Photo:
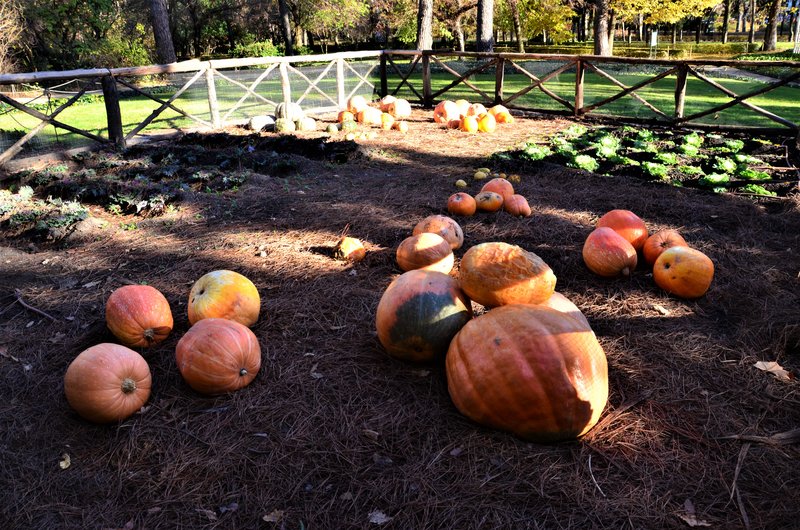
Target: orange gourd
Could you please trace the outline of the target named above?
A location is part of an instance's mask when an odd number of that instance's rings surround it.
[[[551,308],[525,304],[516,304],[496,308],[468,322],[452,340],[445,359],[448,390],[455,407],[463,414],[481,425],[509,432],[523,439],[538,442],[552,442],[574,439],[583,435],[597,423],[608,400],[608,366],[605,354],[592,331],[584,323]]]
[[[656,284],[666,291],[679,297],[691,299],[703,296],[709,288],[713,280],[714,274],[714,265],[711,259],[701,251],[685,246],[673,246],[663,251],[656,260],[653,267],[653,277]]]
[[[478,211],[489,212],[495,212],[501,209],[503,205],[503,197],[498,193],[491,191],[482,191],[475,195],[475,199]]]
[[[347,110],[351,112],[354,115],[356,115],[369,105],[364,96],[358,95],[353,95],[348,101],[347,106]]]
[[[399,131],[399,132],[404,134],[408,132],[409,128],[408,123],[404,121],[395,121],[392,127],[395,130]]]
[[[361,109],[357,114],[357,119],[358,123],[365,125],[374,126],[380,126],[382,122],[381,121],[381,117],[383,113],[378,109],[374,107],[367,106]]]
[[[478,128],[479,132],[491,133],[495,131],[497,123],[495,117],[491,114],[485,113],[478,116]]]
[[[446,240],[449,244],[451,249],[456,250],[462,246],[464,239],[463,231],[459,224],[451,218],[443,215],[432,215],[425,218],[416,224],[412,231],[413,236],[425,232],[436,233]]]
[[[349,121],[355,121],[355,116],[352,111],[347,110],[343,110],[338,113],[337,119],[338,123],[343,123]]]
[[[124,346],[108,343],[104,343],[90,347],[79,354],[70,364],[64,376],[64,390],[69,405],[83,418],[96,423],[108,423],[122,420],[130,416],[142,408],[149,398],[152,380],[148,364],[140,354]]]
[[[459,110],[457,105],[452,101],[446,100],[438,103],[434,109],[433,113],[434,121],[439,124],[447,124],[453,120],[459,120]]]
[[[666,229],[657,232],[647,238],[642,248],[642,252],[646,262],[652,266],[660,254],[667,249],[676,246],[689,246],[685,240],[676,230]]]
[[[629,276],[637,265],[637,253],[633,246],[624,238],[615,231],[607,227],[600,227],[591,232],[586,240],[582,251],[584,262],[591,271],[600,276],[611,278],[619,276]]]
[[[359,239],[347,236],[343,236],[339,241],[335,247],[333,253],[335,258],[340,260],[356,262],[363,260],[366,255],[366,250],[362,243]]]
[[[497,177],[488,181],[481,189],[481,191],[489,191],[497,193],[501,195],[504,201],[511,198],[515,194],[513,186],[507,179],[501,177]]]
[[[168,337],[173,327],[173,317],[168,302],[161,292],[153,287],[146,285],[126,285],[115,290],[109,297],[106,304],[106,323],[109,329],[120,342],[129,347],[148,347],[159,343]]]
[[[608,212],[601,217],[598,221],[596,227],[608,227],[615,231],[630,243],[637,251],[641,250],[648,236],[648,232],[644,221],[635,214],[628,210],[616,209]]]
[[[176,347],[176,362],[181,375],[191,388],[200,393],[208,395],[215,395],[231,392],[247,386],[256,376],[261,366],[261,353],[258,341],[254,333],[247,327],[234,321],[216,318],[207,318],[192,326],[180,340]]]
[[[396,252],[396,259],[400,268],[405,271],[420,269],[437,271],[447,274],[452,270],[454,263],[454,256],[449,243],[438,234],[424,232],[419,234],[410,236],[400,243]]]
[[[487,242],[472,247],[465,252],[460,263],[459,276],[464,292],[473,300],[485,306],[490,307],[519,303],[536,304],[546,301],[555,291],[556,277],[551,269],[539,256],[520,247],[503,242]]]
[[[504,106],[499,104],[491,107],[486,111],[496,117],[498,115],[496,114],[504,113],[508,113],[508,109]]]
[[[446,274],[434,271],[414,270],[400,275],[391,283],[381,297],[376,314],[376,327],[379,340],[389,354],[403,360],[420,362],[433,360],[444,355],[452,338],[472,317],[471,303],[459,287],[458,281]]]
[[[407,100],[403,99],[397,99],[390,104],[386,112],[387,112],[397,119],[407,118],[411,116],[411,108],[410,104]]]
[[[475,214],[477,209],[477,204],[474,198],[468,194],[463,192],[459,192],[454,194],[453,194],[448,198],[447,205],[448,212],[454,215],[471,216]]]
[[[392,95],[385,95],[379,102],[379,107],[382,112],[389,112],[389,106],[396,101],[396,97]]]
[[[473,133],[478,133],[478,122],[476,116],[463,116],[461,119],[459,129],[464,132]]]
[[[504,199],[504,208],[507,212],[516,217],[528,217],[533,213],[525,197],[519,194],[515,194],[507,199]]]
[[[558,292],[554,292],[547,300],[537,305],[549,307],[567,315],[575,319],[584,324],[586,327],[592,329],[584,314],[580,310],[569,298]]]
[[[382,130],[391,130],[395,122],[395,118],[389,113],[383,112],[381,115],[381,121],[380,125]]]
[[[260,296],[254,284],[246,277],[233,271],[225,270],[218,270],[207,273],[195,282],[189,293],[188,312],[189,321],[192,325],[205,318],[223,318],[233,320],[247,326],[253,325],[258,319],[260,311]]]
[[[509,124],[514,122],[514,117],[508,112],[500,112],[495,115],[495,119],[498,124]]]
[[[465,115],[470,116],[478,117],[484,114],[487,114],[487,110],[483,104],[478,103],[474,103],[469,105],[466,110]]]

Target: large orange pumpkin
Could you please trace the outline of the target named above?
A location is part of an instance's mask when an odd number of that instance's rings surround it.
[[[585,316],[575,304],[565,296],[559,292],[555,292],[547,300],[539,304],[556,310],[573,318],[586,325],[586,327],[591,328],[589,323]]]
[[[69,405],[83,418],[96,423],[107,423],[123,420],[142,408],[149,398],[152,380],[148,364],[140,354],[124,346],[108,343],[104,343],[90,347],[79,354],[68,366],[64,379],[64,390]]]
[[[507,199],[504,199],[504,208],[507,212],[516,217],[529,217],[532,213],[530,206],[524,196],[517,194],[515,194]]]
[[[387,95],[380,99],[379,103],[379,107],[382,112],[389,112],[389,106],[396,101],[396,97],[392,95]]]
[[[515,194],[513,186],[508,180],[502,177],[497,177],[490,180],[483,185],[481,191],[491,191],[500,194],[503,198],[504,201],[511,198]]]
[[[459,277],[464,291],[472,300],[489,307],[518,303],[538,304],[548,300],[555,290],[556,278],[551,268],[538,256],[517,246],[502,242],[489,242],[470,247],[461,259]]]
[[[451,218],[443,215],[432,215],[425,218],[416,224],[411,232],[414,236],[424,232],[435,233],[443,237],[449,244],[451,249],[456,250],[462,246],[464,239],[463,231],[459,224]]]
[[[247,386],[256,376],[261,366],[261,353],[258,341],[254,333],[247,327],[235,321],[217,318],[207,318],[200,321],[189,329],[179,341],[176,348],[176,361],[182,377],[194,390],[203,394],[214,395],[231,392]]]
[[[411,116],[411,108],[410,104],[407,100],[403,99],[397,99],[392,103],[390,104],[386,112],[387,112],[397,119],[407,118]]]
[[[585,242],[582,252],[584,262],[591,271],[600,276],[611,278],[619,276],[629,276],[637,264],[637,253],[633,246],[624,238],[611,228],[605,227],[600,227],[591,232]]]
[[[663,251],[656,260],[653,267],[653,277],[656,284],[667,292],[683,298],[697,298],[705,294],[713,281],[714,273],[714,265],[711,259],[701,251],[685,246],[674,246]]]
[[[147,285],[126,285],[115,290],[109,297],[106,304],[106,323],[111,332],[125,345],[131,347],[147,347],[158,343],[166,339],[173,327],[173,319],[168,301],[159,290]]]
[[[459,108],[453,101],[447,100],[438,103],[434,109],[433,113],[434,121],[439,124],[448,125],[451,121],[460,119]]]
[[[356,115],[369,105],[364,96],[358,95],[353,95],[348,101],[347,106],[347,110],[351,112],[354,115]]]
[[[407,271],[419,269],[438,271],[447,274],[452,270],[454,263],[454,256],[449,243],[438,234],[424,232],[409,237],[402,241],[396,250],[396,259],[399,266],[403,271]]]
[[[491,191],[481,191],[474,197],[478,211],[489,212],[495,212],[499,210],[503,207],[503,197],[498,193]]]
[[[414,270],[402,274],[391,283],[382,296],[377,309],[376,318],[376,326],[380,342],[390,355],[407,361],[429,361],[445,354],[452,338],[472,317],[471,302],[461,290],[457,281],[448,275],[434,271]]]
[[[381,126],[381,117],[383,113],[378,109],[374,107],[366,106],[356,114],[357,119],[358,123],[365,125],[374,126]]]
[[[660,254],[665,250],[674,246],[689,246],[683,237],[675,230],[670,229],[666,229],[657,232],[649,236],[642,247],[642,252],[646,262],[652,266]]]
[[[608,399],[608,369],[605,353],[590,328],[580,321],[547,307],[519,304],[496,308],[468,322],[453,339],[446,355],[446,371],[449,394],[460,412],[481,425],[510,432],[521,438],[536,442],[552,442],[574,439],[586,433],[599,419]]]
[[[477,204],[474,198],[468,194],[463,192],[459,192],[451,195],[448,199],[447,208],[449,213],[454,215],[471,216],[475,214],[477,209]]]
[[[196,281],[189,292],[188,315],[189,321],[192,325],[205,318],[224,318],[236,321],[247,326],[253,325],[258,319],[260,311],[260,297],[255,285],[246,277],[231,270],[217,270],[206,274]]]
[[[612,229],[629,242],[638,251],[641,249],[648,236],[648,232],[644,221],[635,214],[628,210],[616,209],[608,212],[601,217],[598,221],[596,227],[607,227]]]

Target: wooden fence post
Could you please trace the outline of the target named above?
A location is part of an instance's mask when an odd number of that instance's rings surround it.
[[[344,58],[338,58],[336,65],[337,99],[337,103],[340,110],[345,109],[347,106],[344,77]]]
[[[215,85],[213,68],[209,64],[205,72],[208,96],[209,107],[213,129],[219,129],[221,126],[218,102]]]
[[[584,103],[584,84],[585,70],[583,62],[579,57],[576,61],[575,90],[574,112],[574,116],[578,117],[582,115]]]
[[[423,107],[428,108],[432,107],[431,71],[430,64],[430,56],[428,52],[422,51],[422,65],[423,87]]]
[[[388,84],[387,63],[387,59],[385,50],[383,50],[380,56],[380,94],[381,98],[385,97],[388,93]]]
[[[281,86],[282,90],[283,102],[287,104],[291,102],[291,89],[288,72],[288,68],[287,63],[281,62],[279,66],[279,70],[281,79]]]
[[[101,77],[101,84],[103,93],[107,119],[108,133],[108,139],[118,147],[124,148],[126,144],[122,126],[122,121],[119,103],[119,96],[116,85],[116,81],[112,75]]]
[[[684,64],[680,64],[676,79],[675,96],[675,105],[674,118],[679,119],[684,117],[684,111],[688,71],[688,65]]]
[[[505,59],[502,57],[498,57],[496,61],[496,72],[495,87],[494,104],[496,105],[501,104],[503,99],[504,79]]]

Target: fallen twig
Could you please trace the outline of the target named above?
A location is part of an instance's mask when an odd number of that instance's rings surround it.
[[[588,462],[588,466],[590,474],[591,477],[594,484],[603,497],[606,497],[606,495],[601,488],[594,477],[591,464],[592,454],[589,454]]]
[[[720,437],[717,439],[730,439],[750,442],[780,445],[786,445],[800,442],[800,428],[774,434],[770,436],[744,435],[733,435]]]
[[[17,289],[15,289],[16,301],[25,308],[47,318],[51,319],[53,321],[57,321],[59,320],[49,314],[30,305],[25,302],[22,297],[22,293]]]

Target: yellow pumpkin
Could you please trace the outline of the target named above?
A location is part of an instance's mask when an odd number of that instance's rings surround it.
[[[251,326],[258,320],[260,309],[260,297],[255,285],[246,277],[231,270],[217,270],[206,274],[196,281],[189,292],[188,314],[189,322],[193,325],[204,318],[224,318],[238,322],[246,326]]]

